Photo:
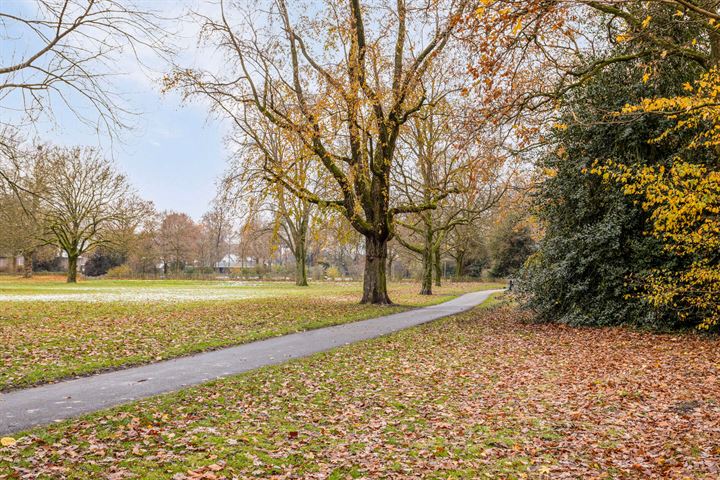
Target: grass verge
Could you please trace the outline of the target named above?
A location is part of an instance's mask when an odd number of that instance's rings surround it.
[[[156,361],[290,333],[390,314],[410,308],[441,302],[468,291],[495,288],[497,284],[462,283],[445,285],[430,297],[417,295],[418,285],[406,282],[391,285],[391,295],[398,305],[387,307],[357,304],[361,289],[359,284],[316,284],[307,288],[298,288],[285,283],[234,286],[217,282],[85,282],[76,288],[55,282],[6,282],[0,282],[1,292],[22,291],[25,296],[37,295],[42,301],[0,301],[0,392],[72,377]],[[148,291],[167,296],[185,295],[183,301],[80,301],[89,290],[95,295],[142,295]],[[50,295],[66,295],[68,290],[79,300],[46,300]],[[216,290],[225,295],[239,295],[240,299],[218,299],[214,297]]]
[[[696,335],[657,335],[620,329],[575,329],[563,326],[528,324],[523,314],[507,306],[479,309],[400,333],[103,412],[22,434],[14,445],[0,448],[0,478],[95,478],[192,479],[247,478],[543,478],[717,478],[720,456],[716,440],[720,427],[719,384],[720,340]]]

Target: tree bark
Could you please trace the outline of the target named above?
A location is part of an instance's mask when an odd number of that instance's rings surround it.
[[[68,264],[67,279],[67,283],[77,283],[77,264],[78,256],[74,255],[68,255]]]
[[[32,252],[23,252],[23,278],[32,278],[33,274],[32,259],[33,255]]]
[[[387,260],[387,239],[383,237],[379,238],[374,236],[366,236],[365,260],[362,304],[392,304],[387,292],[386,272]]]

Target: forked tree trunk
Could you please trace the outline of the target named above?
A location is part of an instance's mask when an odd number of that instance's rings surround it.
[[[23,252],[23,278],[31,278],[33,275],[32,256],[33,258],[32,252]]]
[[[69,254],[68,260],[67,283],[77,283],[77,263],[78,257],[73,255],[71,257]]]
[[[387,292],[387,280],[386,276],[387,256],[387,239],[370,236],[366,236],[365,263],[363,285],[363,295],[361,303],[366,304],[392,304]]]

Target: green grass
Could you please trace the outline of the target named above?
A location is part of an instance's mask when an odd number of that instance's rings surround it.
[[[3,279],[0,283],[0,373],[0,391],[116,368],[150,362],[299,331],[364,319],[397,312],[405,309],[445,301],[467,291],[496,288],[497,284],[460,283],[443,286],[431,297],[417,295],[418,284],[398,283],[390,287],[391,295],[397,305],[387,307],[358,304],[361,288],[357,283],[316,283],[305,289],[286,283],[251,283],[184,281],[94,281],[71,285],[55,281],[40,280],[22,281]]]
[[[100,477],[154,479],[227,478],[486,478],[490,479],[553,478],[715,478],[720,452],[716,443],[720,414],[717,385],[710,374],[720,361],[720,341],[697,336],[655,335],[618,329],[581,329],[524,323],[524,315],[507,307],[485,308],[384,337],[91,415],[17,435],[17,444],[0,449],[0,476],[81,479]],[[689,414],[673,414],[669,407],[689,398],[699,399],[703,407]],[[619,392],[622,388],[644,392],[642,398],[626,399]],[[549,381],[544,372],[553,371],[557,374]],[[629,372],[628,362],[642,367]],[[676,361],[682,360],[686,368],[677,368]]]

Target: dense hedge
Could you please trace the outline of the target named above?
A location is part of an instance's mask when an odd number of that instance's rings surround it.
[[[680,93],[682,83],[693,79],[698,73],[697,67],[675,60],[664,63],[652,82],[642,82],[643,70],[627,64],[616,64],[574,93],[565,110],[565,125],[555,130],[554,146],[541,160],[541,166],[547,175],[539,190],[536,200],[537,213],[545,232],[538,250],[527,263],[523,273],[523,289],[528,295],[528,302],[542,320],[581,325],[633,324],[661,328],[677,326],[678,320],[668,312],[656,310],[635,296],[645,272],[654,267],[678,268],[677,261],[665,254],[658,242],[644,233],[647,229],[647,214],[615,185],[605,182],[598,176],[585,172],[593,163],[611,160],[629,165],[667,165],[687,144],[689,137],[676,136],[661,144],[647,143],[669,127],[669,121],[659,116],[643,116],[631,120],[621,119],[608,113],[620,110],[625,105],[649,96],[669,96]]]

